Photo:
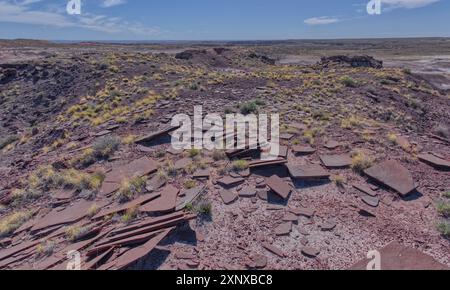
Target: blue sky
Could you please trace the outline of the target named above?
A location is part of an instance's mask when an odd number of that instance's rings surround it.
[[[69,15],[65,9],[69,0],[0,0],[0,38],[34,38],[56,40],[225,40],[294,39],[359,38],[434,36],[450,37],[450,0],[382,0],[382,15],[368,15],[366,7],[369,0],[180,0],[82,0],[81,15]]]

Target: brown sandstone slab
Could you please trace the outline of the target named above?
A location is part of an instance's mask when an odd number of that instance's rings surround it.
[[[219,193],[224,203],[228,205],[236,201],[238,197],[238,195],[230,190],[222,189]]]
[[[287,199],[292,191],[292,187],[288,184],[282,179],[276,175],[271,176],[268,180],[267,178],[266,185],[273,191],[278,195],[284,199]]]
[[[312,154],[316,152],[316,149],[308,145],[306,146],[297,145],[292,147],[292,150],[294,154],[303,155]]]
[[[319,165],[294,165],[288,164],[287,168],[292,178],[303,180],[312,179],[325,179],[330,177],[330,173],[324,169]]]
[[[352,163],[352,159],[349,154],[340,154],[338,155],[324,155],[320,156],[320,158],[323,164],[328,168],[342,168],[349,167]]]
[[[394,160],[390,160],[376,165],[364,171],[366,175],[387,186],[393,189],[398,192],[401,196],[405,196],[416,189],[414,181],[409,171],[399,163]]]
[[[446,170],[450,169],[450,161],[440,158],[432,154],[422,154],[418,155],[419,160],[432,166],[436,168],[442,169],[446,169]]]
[[[416,249],[404,246],[394,241],[383,248],[379,251],[381,256],[381,270],[449,270],[448,267],[440,263],[433,258]],[[351,267],[350,270],[366,270],[370,260],[368,259],[363,259]]]
[[[159,192],[160,196],[157,198],[139,207],[139,211],[147,213],[164,213],[169,212],[175,210],[177,198],[179,191],[180,190],[171,185],[168,185]]]

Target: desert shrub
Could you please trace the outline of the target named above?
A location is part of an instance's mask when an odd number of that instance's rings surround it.
[[[445,198],[450,198],[450,191],[447,191],[443,193],[442,196]]]
[[[119,138],[115,136],[104,136],[95,141],[94,145],[93,143],[94,156],[99,159],[106,159],[113,155],[115,151],[119,148],[121,142]]]
[[[340,175],[333,175],[331,179],[335,185],[339,187],[343,187],[345,183],[346,182],[345,177],[344,177]]]
[[[52,255],[54,251],[56,244],[54,241],[49,240],[41,243],[37,246],[36,251],[37,252],[39,256],[47,256],[47,257]]]
[[[134,207],[129,209],[123,214],[125,215],[122,215],[121,219],[123,223],[128,224],[134,220],[137,216],[138,212],[138,208]]]
[[[352,166],[351,164],[352,169],[356,172],[361,172],[366,169],[372,166],[373,165],[373,161],[372,158],[371,158],[361,151],[357,152],[352,156]]]
[[[5,137],[0,138],[0,150],[2,150],[4,148],[19,139],[18,138],[18,137],[14,135],[10,135]]]
[[[388,141],[392,144],[396,145],[397,143],[397,138],[398,138],[396,134],[392,133],[389,133],[387,136]]]
[[[60,180],[59,185],[66,187],[70,187],[79,190],[97,190],[101,185],[104,179],[103,173],[97,172],[91,175],[74,169],[63,170],[59,175]]]
[[[216,161],[222,160],[226,158],[226,154],[225,154],[224,150],[214,150],[212,153],[212,158]]]
[[[0,237],[3,237],[11,234],[17,229],[21,226],[32,217],[32,213],[28,211],[22,211],[20,212],[16,212],[0,220]]]
[[[438,223],[437,228],[438,230],[444,237],[449,238],[450,238],[450,222],[446,221],[442,221]]]
[[[197,208],[197,213],[204,215],[211,215],[212,213],[212,206],[211,202],[205,200],[201,200],[198,205]]]
[[[439,202],[438,202],[436,206],[438,213],[446,217],[450,217],[450,202],[441,201]]]
[[[118,149],[121,143],[121,141],[118,137],[114,136],[105,136],[100,138],[95,141],[92,147],[85,150],[84,151],[81,156],[76,159],[72,161],[73,165],[76,165],[84,167],[90,166],[98,160],[103,160],[107,159],[115,153]]]
[[[85,227],[75,225],[74,226],[70,226],[70,227],[66,229],[65,236],[68,241],[73,242],[77,241],[83,238],[92,230],[92,226],[83,226]]]
[[[188,180],[184,182],[184,186],[186,189],[190,189],[194,188],[197,184],[195,180]]]
[[[91,218],[95,216],[100,210],[100,209],[97,204],[92,204],[94,205],[91,205],[86,214],[87,217]]]
[[[241,171],[245,170],[249,168],[249,162],[245,160],[236,160],[238,161],[234,161],[232,167],[234,171]]]
[[[201,151],[198,149],[193,148],[189,150],[188,154],[190,158],[193,158],[200,155]]]
[[[341,122],[341,128],[346,129],[350,129],[361,124],[361,120],[357,117],[352,115],[347,118],[342,119]]]
[[[342,84],[343,84],[347,87],[353,87],[351,88],[357,87],[357,81],[352,78],[349,76],[343,76],[340,80]]]
[[[245,115],[252,114],[257,114],[259,110],[258,109],[258,105],[257,101],[250,101],[245,103],[240,106],[240,110],[241,114]]]
[[[146,182],[145,178],[136,176],[130,179],[124,179],[121,183],[120,187],[116,194],[117,198],[118,198],[119,202],[126,202],[132,200],[133,198],[136,194],[140,194],[143,190],[145,186]]]

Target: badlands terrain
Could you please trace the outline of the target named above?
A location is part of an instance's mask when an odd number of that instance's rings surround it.
[[[450,39],[382,39],[370,40],[203,43],[55,43],[28,40],[0,41],[0,269],[67,269],[75,250],[81,254],[81,269],[365,269],[367,253],[373,250],[381,251],[382,268],[407,268],[444,269],[450,267]],[[204,113],[232,114],[280,113],[281,148],[279,158],[271,162],[259,161],[259,150],[238,150],[220,151],[194,150],[178,151],[170,145],[171,117],[181,113],[192,115],[196,105],[202,105]]]

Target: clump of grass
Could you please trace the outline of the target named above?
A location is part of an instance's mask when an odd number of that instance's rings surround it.
[[[100,159],[106,159],[113,155],[115,151],[117,151],[121,143],[120,139],[118,137],[114,136],[105,136],[100,138],[93,144],[94,156]]]
[[[16,212],[0,220],[0,237],[3,237],[11,234],[12,233],[21,226],[32,217],[32,213],[28,211],[22,211],[20,212]]]
[[[206,216],[210,216],[212,213],[212,205],[210,201],[203,198],[197,202],[195,204],[191,202],[189,203],[185,206],[185,210],[189,212],[198,214]]]
[[[135,207],[128,209],[124,214],[123,216],[122,214],[121,220],[123,223],[128,224],[134,220],[137,217],[138,211],[137,207]]]
[[[184,186],[186,189],[190,189],[194,188],[197,184],[195,180],[188,180],[184,182]]]
[[[337,187],[344,187],[344,185],[346,181],[345,177],[344,177],[340,175],[335,175],[331,178],[333,182]]]
[[[361,124],[361,120],[357,117],[352,115],[351,117],[345,118],[341,120],[341,128],[346,129],[350,129]]]
[[[136,136],[132,134],[130,134],[122,138],[122,143],[127,145],[131,144],[136,140]]]
[[[212,153],[212,158],[216,161],[222,160],[226,158],[226,154],[225,154],[224,150],[214,150]]]
[[[450,238],[450,222],[446,221],[442,221],[438,223],[437,228],[437,229],[444,237],[449,238]]]
[[[117,199],[121,202],[126,202],[132,200],[135,195],[140,194],[143,190],[145,186],[146,181],[145,178],[136,176],[130,179],[124,179],[121,183],[120,187],[116,194]]]
[[[75,225],[68,228],[67,228],[65,232],[65,236],[68,241],[73,242],[83,239],[92,229],[92,227],[90,226],[83,226],[85,227]]]
[[[450,191],[447,191],[443,193],[442,196],[445,198],[450,198]]]
[[[97,172],[91,175],[80,171],[75,169],[69,169],[61,172],[59,176],[60,180],[59,184],[62,186],[69,187],[79,190],[97,190],[101,185],[104,179],[104,174],[100,172]]]
[[[241,114],[246,115],[253,114],[257,114],[259,110],[258,107],[259,106],[257,101],[250,101],[245,103],[240,106],[240,110]]]
[[[45,256],[47,257],[52,255],[54,251],[56,244],[54,241],[46,241],[41,243],[37,246],[36,250],[39,256]]]
[[[357,87],[357,81],[352,78],[349,76],[343,76],[340,80],[342,84],[343,84],[347,87],[351,87],[353,88]]]
[[[85,167],[93,164],[98,160],[105,160],[112,156],[118,149],[121,143],[121,141],[118,137],[114,136],[105,136],[101,137],[95,141],[92,147],[85,150],[81,156],[78,159],[74,160],[75,165],[79,165]]]
[[[439,202],[438,202],[436,206],[438,213],[446,217],[450,217],[450,202],[441,201]]]
[[[193,148],[189,150],[188,154],[190,158],[194,158],[200,155],[201,151],[198,149]]]
[[[92,204],[94,205],[91,205],[87,212],[86,216],[90,218],[94,217],[100,210],[100,209],[97,204]]]
[[[245,160],[238,160],[233,162],[232,169],[235,171],[241,171],[245,170],[249,168],[249,162]]]
[[[8,136],[0,138],[0,150],[1,150],[7,146],[18,140],[18,137],[15,135],[8,135]]]
[[[159,149],[154,152],[154,157],[157,158],[161,158],[165,156],[166,152],[164,149]]]
[[[396,145],[398,140],[396,139],[398,139],[397,135],[393,133],[389,133],[387,136],[388,141],[392,144]]]
[[[352,157],[352,164],[351,166],[354,171],[359,173],[373,165],[373,160],[363,152],[361,151],[357,151]]]

